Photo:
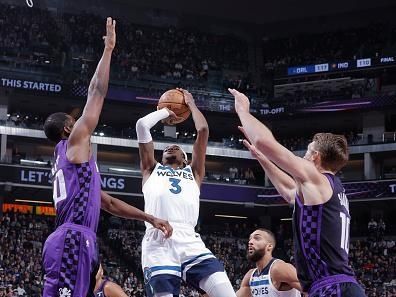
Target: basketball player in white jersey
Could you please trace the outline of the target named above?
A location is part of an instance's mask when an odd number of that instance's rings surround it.
[[[236,293],[238,297],[300,297],[301,287],[297,277],[296,269],[291,265],[279,259],[273,258],[272,253],[276,244],[275,238],[272,232],[268,230],[259,228],[250,235],[248,246],[247,258],[256,264],[256,268],[248,271],[242,281],[240,289]]]
[[[197,137],[193,146],[192,161],[188,166],[187,154],[177,145],[170,145],[164,149],[161,163],[156,161],[154,155],[154,146],[151,135],[150,130],[157,122],[164,120],[170,123],[177,118],[173,112],[165,108],[154,112],[138,120],[136,127],[141,161],[142,183],[142,189],[145,201],[145,211],[160,218],[166,218],[173,227],[173,234],[171,238],[167,239],[159,232],[147,224],[146,231],[142,244],[142,264],[145,280],[146,294],[150,297],[168,297],[179,296],[181,279],[196,288],[203,290],[211,297],[236,297],[235,293],[222,265],[205,245],[198,234],[194,231],[199,215],[199,203],[200,187],[205,174],[205,161],[209,130],[207,121],[197,107],[192,96],[187,90],[178,89],[184,93],[185,102],[190,109],[197,133]]]

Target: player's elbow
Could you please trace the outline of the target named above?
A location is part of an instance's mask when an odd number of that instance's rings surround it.
[[[101,204],[101,209],[105,210],[105,211],[109,212],[109,203],[104,199],[102,199]]]
[[[209,129],[208,125],[203,125],[205,126],[200,127],[197,131],[198,134],[203,135],[208,137],[209,135]]]
[[[98,124],[99,120],[99,116],[95,113],[97,112],[87,112],[85,109],[84,111],[81,118],[84,123],[92,133]]]
[[[106,96],[108,88],[105,84],[100,83],[100,80],[94,77],[93,77],[89,86],[88,91],[88,97],[94,97],[103,98]]]
[[[251,140],[253,145],[267,157],[270,157],[271,149],[271,141],[263,138],[261,137],[255,137],[255,138]]]
[[[88,98],[96,98],[100,100],[102,100],[106,97],[107,91],[108,90],[101,89],[99,88],[95,88],[88,91]]]
[[[112,207],[112,199],[108,197],[107,198],[104,192],[101,192],[101,209],[106,210],[104,211],[110,212]]]
[[[144,130],[149,128],[148,127],[147,125],[146,125],[144,120],[142,119],[144,118],[140,118],[136,123],[136,131],[138,131],[144,129]]]
[[[135,129],[136,129],[137,141],[138,139],[139,144],[146,144],[152,141],[152,137],[150,133],[150,130],[151,128],[147,122],[144,118],[142,118],[137,121]]]

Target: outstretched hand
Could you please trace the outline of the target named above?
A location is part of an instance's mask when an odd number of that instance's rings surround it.
[[[235,110],[239,115],[239,113],[248,112],[249,114],[250,107],[250,103],[248,97],[244,94],[234,89],[230,89],[229,87],[228,91],[234,96],[235,100]]]
[[[186,105],[190,106],[191,104],[195,104],[195,101],[192,94],[187,90],[180,88],[175,88],[178,90],[182,92],[183,92],[184,96],[184,100],[186,104]]]
[[[105,48],[109,50],[113,50],[115,46],[116,42],[116,33],[115,31],[116,21],[114,20],[110,17],[107,18],[106,27],[106,36],[103,36],[105,47]]]
[[[173,228],[169,223],[169,222],[158,218],[154,218],[152,224],[155,228],[160,230],[164,233],[165,237],[165,238],[169,238],[172,234],[173,232]]]

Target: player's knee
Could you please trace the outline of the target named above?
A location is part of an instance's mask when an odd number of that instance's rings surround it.
[[[236,295],[228,278],[225,272],[216,272],[205,278],[201,280],[199,284],[201,289],[203,289],[209,296],[210,297],[231,297],[236,296]]]

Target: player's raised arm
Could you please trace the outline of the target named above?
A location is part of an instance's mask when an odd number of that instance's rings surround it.
[[[251,297],[251,290],[249,285],[249,281],[253,272],[253,269],[250,269],[245,275],[242,281],[239,289],[236,293],[237,297]]]
[[[205,175],[205,164],[207,144],[208,144],[209,130],[208,124],[205,118],[202,113],[198,108],[195,103],[194,99],[191,93],[186,90],[180,89],[184,94],[185,104],[190,108],[197,133],[197,137],[193,147],[192,160],[191,167],[193,171],[196,180],[199,186],[200,186],[202,182]]]
[[[299,157],[294,155],[293,153],[276,141],[271,131],[262,123],[253,116],[251,115],[249,110],[250,106],[249,99],[244,94],[233,89],[229,89],[230,93],[235,97],[235,109],[243,126],[246,136],[256,148],[279,167],[287,172],[295,178],[302,182],[308,181],[314,183],[322,183],[322,176],[312,163]]]
[[[89,160],[89,152],[90,148],[89,144],[90,138],[98,123],[104,101],[108,88],[110,67],[112,54],[116,41],[116,35],[115,31],[116,21],[109,17],[106,24],[106,36],[103,37],[105,46],[104,50],[88,89],[88,98],[81,117],[76,122],[70,135],[67,152],[67,158],[73,163],[81,163]]]
[[[149,177],[157,162],[154,155],[154,145],[152,137],[150,131],[150,129],[160,121],[168,118],[172,118],[177,119],[175,113],[166,108],[164,108],[148,114],[144,117],[139,119],[136,124],[136,129],[139,146],[140,166],[143,177],[142,183],[144,184],[147,178]]]
[[[245,139],[243,142],[244,144],[249,150],[254,158],[256,158],[264,170],[266,174],[271,181],[278,192],[288,203],[293,204],[295,200],[296,191],[297,189],[295,181],[291,177],[281,170],[275,165],[259,151],[258,151],[256,147],[252,145]]]

